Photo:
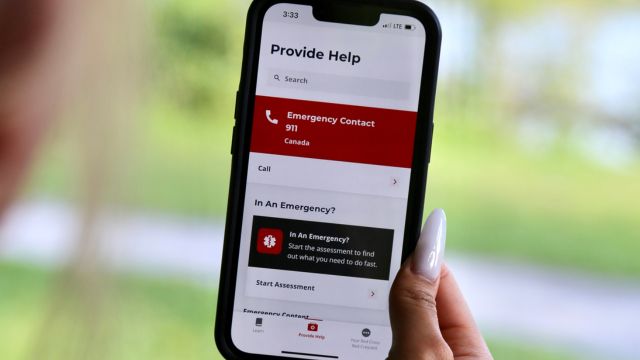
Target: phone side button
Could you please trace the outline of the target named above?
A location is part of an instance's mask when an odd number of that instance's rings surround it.
[[[237,121],[239,118],[239,114],[240,110],[239,105],[239,91],[236,91],[235,107],[234,112],[234,119]]]
[[[233,155],[235,152],[236,145],[237,141],[236,142],[237,134],[236,126],[234,124],[232,132],[232,137],[230,153]]]
[[[435,128],[435,124],[432,122],[430,126],[431,126],[431,130],[429,136],[429,150],[427,158],[427,164],[429,164],[431,159],[431,153],[433,149],[433,136]]]

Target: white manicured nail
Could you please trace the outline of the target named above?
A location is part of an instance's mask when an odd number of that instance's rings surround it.
[[[424,276],[431,281],[435,281],[439,275],[442,262],[444,257],[446,238],[446,217],[443,209],[435,209],[429,216],[423,228],[413,256],[412,270],[416,273]]]

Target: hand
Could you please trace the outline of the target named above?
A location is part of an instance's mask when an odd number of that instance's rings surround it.
[[[393,341],[388,360],[433,359],[492,359],[492,356],[476,324],[452,273],[443,262],[444,248],[446,236],[446,220],[444,212],[440,209],[435,209],[427,220],[413,255],[408,258],[401,268],[393,284],[390,295],[390,317],[393,334]]]

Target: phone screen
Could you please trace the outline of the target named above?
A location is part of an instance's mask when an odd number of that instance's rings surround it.
[[[400,266],[406,218],[424,51],[427,40],[422,22],[410,16],[382,14],[377,25],[365,26],[318,21],[310,6],[281,3],[268,8],[262,25],[242,225],[231,334],[234,345],[244,352],[311,359],[386,359],[391,342],[388,308],[388,293],[394,277]]]

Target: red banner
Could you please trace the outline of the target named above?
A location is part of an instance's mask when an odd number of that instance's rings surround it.
[[[417,112],[366,107],[261,96],[256,96],[255,102],[251,148],[253,152],[361,163],[410,168],[412,161]]]

